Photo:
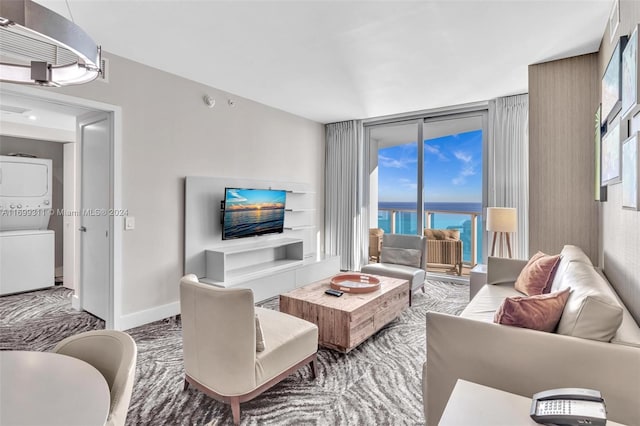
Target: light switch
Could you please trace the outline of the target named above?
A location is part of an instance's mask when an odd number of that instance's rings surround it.
[[[135,229],[135,217],[134,217],[129,216],[125,217],[125,230],[131,230]]]

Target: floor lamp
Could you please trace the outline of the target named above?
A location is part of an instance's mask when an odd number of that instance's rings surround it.
[[[503,238],[506,239],[506,243],[508,251],[509,258],[512,258],[510,239],[510,233],[517,231],[517,213],[515,208],[489,207],[487,210],[486,222],[488,231],[494,232],[491,252],[491,256],[495,256],[496,240],[498,236],[500,239],[500,256],[503,256]]]

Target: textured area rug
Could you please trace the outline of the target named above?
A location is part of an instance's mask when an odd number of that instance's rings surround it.
[[[241,425],[409,425],[424,424],[421,383],[422,366],[426,352],[425,313],[430,310],[458,315],[468,303],[469,285],[430,281],[426,285],[426,292],[414,294],[413,305],[398,318],[346,355],[325,349],[318,351],[318,377],[312,381],[309,367],[303,368],[254,400],[241,404]],[[136,380],[127,420],[127,425],[227,425],[233,423],[230,406],[211,399],[193,388],[183,392],[182,342],[180,324],[177,320],[169,319],[128,330],[138,345]],[[51,350],[57,342],[66,337],[83,331],[104,328],[103,322],[87,313],[74,311],[71,307],[71,291],[62,287],[0,298],[0,350]],[[277,310],[277,298],[260,305]]]

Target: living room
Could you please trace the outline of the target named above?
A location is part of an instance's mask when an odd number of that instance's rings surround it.
[[[238,96],[235,88],[218,89],[139,62],[133,52],[129,58],[111,53],[105,45],[104,57],[108,60],[108,83],[96,82],[77,86],[43,89],[17,88],[2,82],[2,94],[43,97],[55,102],[86,102],[86,107],[114,112],[114,177],[112,207],[126,209],[135,220],[135,230],[125,230],[125,216],[114,216],[112,225],[115,235],[112,265],[110,328],[127,330],[170,318],[180,313],[179,281],[187,271],[184,267],[185,231],[185,176],[201,176],[282,182],[304,182],[315,194],[313,219],[317,226],[316,243],[319,251],[326,251],[324,230],[325,218],[326,123],[346,120],[338,112],[339,106],[326,107],[326,118],[315,120],[303,118],[305,113],[293,114],[259,101]],[[614,288],[636,319],[640,318],[640,220],[637,212],[623,209],[621,185],[608,185],[606,202],[594,202],[595,156],[593,149],[593,118],[601,96],[600,83],[619,37],[631,34],[640,18],[638,2],[621,0],[619,6],[620,21],[611,36],[609,24],[604,28],[600,46],[593,51],[579,56],[528,64],[529,126],[529,256],[539,250],[558,254],[567,243],[581,247],[594,264],[601,267]],[[360,424],[366,420],[346,415],[340,419],[343,423]],[[210,108],[202,102],[203,94],[215,99],[215,106]],[[353,119],[369,119],[388,114],[349,117]],[[214,421],[209,410],[206,419],[191,419],[195,422]],[[255,78],[255,85],[269,86],[270,82]],[[497,93],[479,102],[514,93]],[[607,20],[613,2],[605,2]],[[249,421],[262,422],[248,410]],[[387,113],[401,113],[427,109],[421,108]],[[235,72],[245,72],[246,67],[239,65]],[[67,6],[58,4],[55,9],[64,11]],[[265,416],[267,407],[256,407]],[[71,9],[82,7],[71,1]],[[198,403],[204,404],[205,398],[198,396]],[[267,58],[255,58],[257,65]]]

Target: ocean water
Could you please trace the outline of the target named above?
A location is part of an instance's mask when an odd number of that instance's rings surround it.
[[[431,229],[456,229],[460,231],[463,248],[463,258],[465,262],[471,262],[471,213],[475,213],[479,216],[476,231],[476,248],[478,261],[482,260],[482,239],[483,235],[482,222],[482,204],[470,202],[426,202],[424,211],[439,211],[432,214]],[[417,234],[417,225],[416,202],[378,202],[378,227],[383,229],[387,233],[391,232],[391,210],[399,210],[396,214],[396,226],[395,233],[404,234]],[[455,213],[443,213],[445,212],[457,212]]]
[[[224,239],[232,239],[264,234],[282,232],[284,223],[284,209],[260,209],[258,210],[243,210],[237,211],[227,210],[224,214]]]

